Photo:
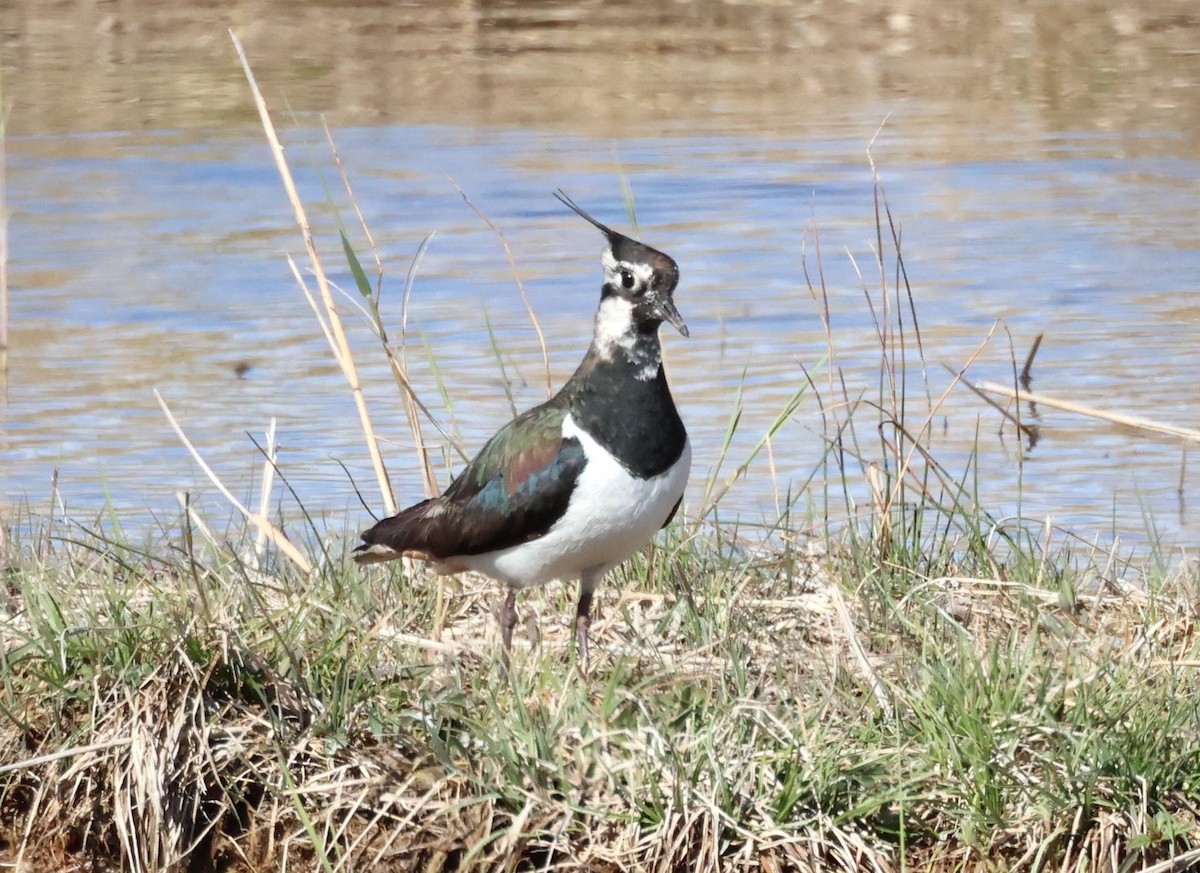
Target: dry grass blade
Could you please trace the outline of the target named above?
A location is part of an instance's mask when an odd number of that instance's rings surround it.
[[[418,412],[423,413],[445,439],[449,437],[438,424],[424,403],[420,401],[409,380],[403,330],[400,344],[401,352],[397,356],[388,341],[387,334],[380,312],[383,284],[383,262],[373,236],[363,214],[328,124],[324,122],[324,131],[338,172],[364,234],[372,251],[376,263],[377,277],[374,299],[370,301],[369,314],[395,379],[400,386],[407,418],[422,472],[426,498],[434,496],[440,491],[429,450],[425,442]],[[411,263],[405,282],[404,300],[407,304],[409,290],[417,268],[431,237],[427,237],[422,243]],[[403,323],[406,328],[406,318]]]
[[[1141,873],[1184,873],[1184,871],[1196,869],[1193,865],[1200,861],[1200,847],[1185,852],[1174,858],[1165,860],[1143,868]]]
[[[930,407],[920,427],[910,437],[911,446],[902,461],[897,451],[897,458],[901,475],[897,475],[889,505],[899,499],[904,483],[905,474],[911,471],[913,462],[916,456],[926,454],[921,440],[933,422],[937,413],[952,392],[954,387],[990,342],[998,325],[994,324],[988,333],[969,356],[952,381],[935,401],[931,401]],[[896,429],[901,432],[906,431],[897,421]]]
[[[844,632],[846,642],[852,653],[863,677],[881,710],[888,718],[892,717],[894,710],[888,691],[878,676],[861,641],[852,617],[841,592],[836,586],[829,586],[829,593]]]
[[[312,568],[311,564],[287,538],[285,534],[271,523],[266,517],[250,510],[242,504],[222,482],[204,460],[183,430],[159,392],[155,388],[154,395],[172,427],[181,441],[212,483],[220,490],[223,496],[257,528],[268,536],[293,564],[306,573],[311,572]]]
[[[265,456],[260,491],[260,499],[258,513],[260,517],[266,518],[270,509],[270,503],[277,460],[276,419],[272,417],[266,435]],[[258,570],[264,555],[267,537],[265,530],[260,527],[256,538],[254,567]]]
[[[1009,386],[987,381],[978,383],[974,386],[977,390],[1009,397],[1015,400],[1028,402],[1106,421],[1115,424],[1200,442],[1200,430],[1191,429],[1162,423],[1149,419],[1117,412],[1113,412],[1041,394],[1017,390]]]
[[[422,413],[446,442],[452,446],[464,462],[469,460],[464,447],[443,428],[425,404],[417,395],[408,378],[407,351],[407,341],[408,307],[418,268],[435,232],[430,232],[421,242],[409,265],[405,278],[402,301],[402,321],[400,351],[399,356],[395,353],[384,332],[383,323],[376,306],[375,319],[382,346],[397,384],[402,388],[405,411],[420,461],[426,497],[436,496],[440,490],[430,451],[425,442],[418,412]]]
[[[400,351],[397,355],[388,337],[377,303],[372,307],[371,316],[373,325],[394,378],[401,390],[406,413],[417,450],[427,498],[440,493],[436,473],[428,447],[424,439],[418,411],[425,417],[446,443],[452,447],[464,462],[470,461],[463,444],[445,429],[418,395],[408,378],[405,340],[407,329],[407,307],[417,270],[433,236],[433,233],[423,239],[411,262],[405,278]]]
[[[74,747],[8,764],[0,765],[0,774],[37,767],[46,764],[65,759],[94,753],[128,745],[133,741],[128,737],[120,737],[82,746]]]
[[[1025,391],[1029,391],[1032,383],[1032,369],[1033,363],[1044,338],[1044,332],[1039,332],[1035,337],[1019,375],[1019,382]]]
[[[322,117],[322,125],[336,166],[361,228],[372,251],[376,264],[377,273],[376,294],[381,294],[384,270],[382,260],[377,245],[359,205],[327,121]]]
[[[360,423],[377,477],[387,514],[393,515],[397,508],[394,495],[372,423],[347,337],[331,291],[329,282],[316,249],[312,231],[263,97],[259,89],[240,40],[231,30],[231,36],[255,100],[262,124],[298,225],[301,231],[310,262],[327,315],[329,328],[338,348],[338,362],[350,387],[359,416]]]
[[[989,397],[983,390],[971,383],[963,380],[962,384],[970,390],[978,397],[998,412],[1008,421],[1015,426],[1022,435],[1032,442],[1036,442],[1039,437],[1037,427],[1023,423],[1018,416],[1008,410],[1005,406]],[[960,381],[964,371],[957,371],[943,363],[943,367]]]
[[[466,203],[499,237],[516,280],[521,298],[538,338],[543,361],[546,384],[547,398],[553,394],[547,347],[539,321],[529,300],[514,257],[504,233],[488,217],[484,212],[471,201],[466,193],[451,176],[447,178]]]
[[[8,293],[8,220],[6,190],[6,153],[7,107],[3,99],[3,91],[0,89],[0,378],[4,378],[4,394],[7,395],[7,356],[9,344]]]

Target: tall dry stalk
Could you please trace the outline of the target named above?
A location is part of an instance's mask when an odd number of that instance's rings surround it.
[[[266,537],[270,539],[297,568],[306,573],[311,572],[313,566],[290,541],[284,532],[275,526],[265,514],[252,511],[233,495],[203,458],[187,436],[160,393],[155,389],[153,393],[159,405],[179,439],[208,478],[229,502]],[[269,505],[268,497],[270,490],[265,490],[262,502],[263,507]],[[272,459],[268,456],[268,466],[274,467]],[[269,489],[271,483],[264,481],[264,486]],[[273,422],[270,439],[273,439]]]
[[[359,416],[360,422],[381,492],[386,512],[389,516],[395,513],[397,508],[394,495],[362,389],[358,373],[340,315],[334,302],[330,284],[318,254],[310,225],[264,99],[259,89],[240,40],[231,30],[231,37],[254,97],[261,121],[298,226],[302,233],[311,268],[316,280],[337,362],[349,384]]]
[[[8,219],[6,195],[6,150],[7,108],[3,99],[2,81],[0,83],[0,378],[4,378],[5,387],[7,387],[7,369],[9,342],[8,271]]]
[[[538,339],[543,361],[547,398],[553,396],[553,387],[546,342],[540,323],[529,299],[513,254],[506,237],[499,227],[476,205],[471,201],[466,193],[451,176],[447,178],[465,202],[499,237],[518,287],[519,293]]]
[[[403,299],[405,305],[398,355],[391,346],[380,308],[382,293],[383,263],[373,236],[360,207],[329,127],[325,123],[324,130],[338,172],[376,262],[377,280],[373,295],[367,286],[359,289],[367,299],[368,315],[400,391],[422,474],[426,498],[436,496],[440,491],[429,448],[425,442],[420,417],[421,413],[447,442],[451,443],[463,460],[468,460],[464,450],[436,420],[430,410],[420,399],[409,381],[406,349],[407,305],[417,268],[432,237],[432,233],[422,241],[406,275]],[[357,262],[347,238],[343,237],[343,243],[354,270]]]

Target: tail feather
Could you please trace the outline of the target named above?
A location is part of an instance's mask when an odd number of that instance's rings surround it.
[[[407,557],[428,561],[435,561],[442,557],[437,547],[439,528],[437,521],[443,517],[445,509],[443,498],[431,498],[406,509],[396,515],[382,520],[361,534],[363,543],[354,550],[353,559],[359,565],[383,562]]]
[[[361,544],[354,549],[353,559],[356,564],[363,565],[378,563],[404,558],[404,553],[379,544]]]

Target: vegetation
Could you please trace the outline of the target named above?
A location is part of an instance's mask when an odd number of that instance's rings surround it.
[[[518,645],[510,678],[499,675],[491,588],[472,579],[433,579],[415,568],[355,570],[342,542],[310,533],[263,502],[239,537],[215,537],[189,509],[152,542],[137,543],[112,519],[57,529],[31,512],[0,527],[0,861],[19,870],[766,870],[1183,870],[1200,858],[1200,652],[1195,615],[1199,581],[1191,564],[1104,554],[1020,518],[995,518],[974,499],[973,470],[946,470],[932,454],[927,436],[940,403],[923,382],[920,334],[890,216],[879,194],[879,287],[870,292],[880,346],[879,380],[870,397],[847,394],[832,330],[825,369],[805,375],[780,424],[801,405],[821,410],[828,449],[794,503],[769,530],[714,523],[727,478],[715,472],[703,500],[601,591],[590,673],[575,670],[570,647],[573,589],[562,585],[524,594],[523,611],[536,617],[541,639]],[[375,326],[418,429],[427,420],[343,229],[366,320]],[[320,319],[343,364],[349,350],[314,246]],[[369,442],[374,438],[353,371],[346,373]],[[819,311],[825,290],[810,284]]]

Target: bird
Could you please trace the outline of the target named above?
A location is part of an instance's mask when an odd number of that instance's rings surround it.
[[[472,570],[499,582],[508,590],[497,614],[502,633],[501,670],[507,673],[513,630],[518,620],[516,591],[556,580],[580,582],[575,621],[576,660],[587,671],[592,602],[596,588],[606,574],[646,546],[678,513],[690,472],[692,446],[665,376],[659,328],[666,321],[686,338],[690,333],[672,298],[679,280],[679,267],[670,256],[610,228],[588,214],[560,189],[554,193],[560,202],[601,231],[608,243],[601,256],[603,275],[592,340],[582,362],[553,398],[518,415],[494,435],[440,495],[417,503],[365,530],[352,557],[360,565],[410,557],[431,564],[436,572],[449,575]]]

